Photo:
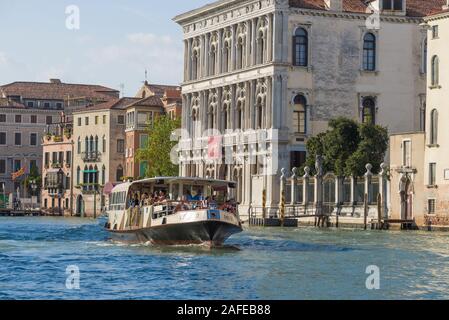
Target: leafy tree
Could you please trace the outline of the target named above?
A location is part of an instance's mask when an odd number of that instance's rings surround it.
[[[166,115],[155,117],[153,126],[148,125],[147,130],[149,138],[145,147],[137,150],[137,158],[139,161],[147,163],[146,173],[146,177],[165,176],[177,176],[179,171],[178,165],[172,163],[170,157],[170,152],[177,142],[175,141],[170,141],[170,137],[173,131],[181,127],[181,122],[180,118],[172,119]]]
[[[366,171],[365,165],[369,163],[373,166],[372,173],[378,173],[380,169],[380,165],[383,161],[388,147],[389,138],[387,129],[378,125],[366,124],[362,124],[359,128],[361,139],[356,151],[348,158],[345,170],[345,175],[351,175],[362,176]]]
[[[36,186],[37,184],[36,194],[38,194],[40,189],[41,189],[42,180],[42,176],[41,176],[37,167],[33,165],[34,166],[31,166],[29,175],[22,181],[23,186],[27,189],[27,191],[32,195],[33,191],[31,187],[31,182],[35,180]]]
[[[372,164],[374,173],[378,172],[379,167],[385,156],[388,145],[388,134],[387,129],[377,125],[367,124],[360,124],[353,120],[341,117],[329,121],[329,130],[316,136],[311,138],[307,143],[308,156],[304,165],[299,172],[303,175],[305,166],[310,166],[312,174],[315,174],[315,163],[316,155],[323,155],[323,168],[324,172],[331,171],[339,176],[350,175],[363,175],[366,171],[365,166],[368,162]]]

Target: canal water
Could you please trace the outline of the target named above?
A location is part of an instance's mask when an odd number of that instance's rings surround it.
[[[99,221],[57,218],[0,218],[0,299],[280,299],[449,299],[449,233],[443,233],[347,230],[304,228],[294,229],[266,228],[254,228],[232,237],[228,242],[230,248],[210,251],[195,247],[154,247],[147,245],[125,245],[110,242]],[[67,269],[71,265],[79,269],[79,290],[66,288]],[[379,290],[367,290],[366,282],[375,286],[376,281],[371,281],[376,274],[366,274],[368,266],[376,266],[379,271]]]

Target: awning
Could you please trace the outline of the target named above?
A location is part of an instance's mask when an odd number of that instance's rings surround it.
[[[96,170],[84,170],[81,172],[86,173],[97,173],[100,171]]]

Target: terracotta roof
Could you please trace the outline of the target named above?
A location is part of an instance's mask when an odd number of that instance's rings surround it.
[[[177,90],[181,88],[179,86],[169,85],[165,85],[153,84],[145,83],[145,86],[150,90],[157,96],[162,97],[164,96],[166,90]]]
[[[119,94],[117,90],[98,85],[74,84],[63,83],[58,80],[52,80],[52,82],[15,82],[1,86],[0,87],[3,96],[20,96],[23,98],[49,100],[63,100],[69,97],[73,98],[80,97],[109,100],[112,98],[118,98]]]
[[[12,108],[25,109],[26,107],[22,104],[18,103],[7,98],[4,98],[0,97],[0,108]]]
[[[406,15],[410,17],[422,17],[442,12],[443,11],[442,6],[446,4],[446,0],[407,0]],[[368,8],[370,1],[362,0],[343,0],[343,11],[353,13],[369,13],[370,11]],[[323,0],[289,0],[290,6],[300,8],[318,10],[326,10],[325,1]]]
[[[165,90],[164,97],[164,98],[171,99],[180,99],[181,97],[181,90],[177,89],[173,90],[174,89],[167,89],[169,90]]]
[[[156,96],[149,96],[151,97],[144,98],[132,103],[126,107],[139,106],[144,106],[159,107],[163,107],[163,104],[160,98]]]
[[[110,109],[119,110],[124,110],[130,105],[142,99],[137,98],[123,97],[124,98],[114,99],[107,102],[94,105],[88,106],[84,108],[77,109],[77,110],[73,112],[85,112],[103,110],[112,110]]]
[[[103,103],[89,106],[84,108],[78,109],[74,112],[85,112],[102,110],[113,109],[120,110],[124,110],[130,107],[140,106],[157,107],[162,107],[164,106],[160,98],[155,96],[151,96],[144,99],[139,98],[125,97],[118,99],[114,99],[110,101]]]

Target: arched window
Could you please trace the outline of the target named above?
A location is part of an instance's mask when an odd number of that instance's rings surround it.
[[[199,71],[198,73],[199,66],[198,60],[199,61],[198,51],[196,50],[193,51],[192,60],[192,80],[194,80],[198,79]]]
[[[94,148],[95,152],[98,152],[98,136],[95,136],[95,144]]]
[[[298,66],[307,66],[308,64],[308,32],[303,28],[298,28],[295,33],[294,37],[293,38],[293,65]]]
[[[86,135],[85,140],[85,153],[88,153],[89,151],[89,139]]]
[[[215,75],[216,71],[215,72],[216,64],[216,49],[215,45],[212,45],[211,48],[210,52],[210,56],[209,75]]]
[[[306,99],[303,95],[299,94],[294,99],[293,121],[293,127],[296,133],[303,134],[305,134],[307,129],[306,124],[306,109],[307,103]]]
[[[438,56],[434,56],[432,57],[431,66],[432,70],[431,71],[431,82],[432,86],[437,86],[439,83],[439,60]]]
[[[87,166],[84,167],[83,176],[83,183],[85,184],[89,183],[88,168]]]
[[[375,71],[376,69],[376,38],[373,33],[368,33],[364,35],[363,54],[363,69],[366,71]]]
[[[434,108],[431,112],[430,135],[430,143],[431,145],[435,145],[437,144],[438,134],[438,111],[435,109]]]
[[[243,37],[241,37],[238,39],[237,48],[237,69],[240,69],[244,67],[244,41]]]
[[[102,185],[105,185],[106,172],[105,171],[106,169],[104,164],[102,167],[102,175],[101,182],[102,180]]]
[[[79,165],[77,168],[77,178],[76,182],[77,180],[77,185],[81,184],[80,183],[80,179],[81,171]]]
[[[214,108],[212,105],[209,109],[208,116],[208,129],[214,129],[215,119]]]
[[[80,154],[81,154],[81,139],[82,138],[78,137],[77,148],[77,153]]]
[[[375,124],[375,102],[373,98],[369,97],[368,98],[364,98],[362,105],[362,122],[365,124]]]
[[[261,64],[265,63],[265,56],[266,58],[265,49],[265,33],[262,31],[261,30],[258,34],[257,43],[257,50],[258,56],[257,54],[258,59],[258,63]]]
[[[223,52],[223,68],[222,68],[224,73],[228,72],[230,71],[229,64],[230,66],[231,48],[229,41],[226,41],[224,45]]]
[[[92,177],[92,182],[96,184],[98,184],[99,180],[98,177],[99,179],[99,173],[97,165],[95,165],[95,166],[92,173],[93,179]]]
[[[263,127],[263,103],[262,98],[259,97],[257,100],[256,110],[257,112],[257,116],[256,123],[257,129],[262,129]]]
[[[122,165],[120,165],[117,167],[116,174],[116,180],[117,182],[121,181],[124,175],[123,173],[123,169]]]
[[[229,109],[230,109],[229,105],[225,104],[223,107],[222,122],[222,127],[223,131],[229,129]]]
[[[95,150],[94,147],[94,140],[93,136],[90,136],[89,143],[89,151],[92,152]]]
[[[102,143],[102,152],[105,153],[106,153],[106,138],[107,137],[103,136]]]
[[[242,108],[243,110],[242,102],[240,101],[239,100],[237,104],[236,121],[236,129],[244,129],[242,128],[243,118],[243,113]]]

